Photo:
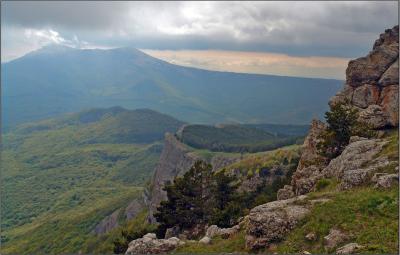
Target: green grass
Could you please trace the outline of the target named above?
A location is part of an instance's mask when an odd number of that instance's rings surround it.
[[[313,208],[311,214],[299,223],[298,227],[287,236],[286,240],[269,250],[269,252],[288,253],[297,253],[306,250],[312,253],[318,253],[333,252],[334,250],[325,250],[323,246],[323,237],[326,236],[331,228],[337,228],[348,234],[349,238],[345,243],[355,242],[364,246],[362,253],[398,253],[398,187],[392,189],[388,191],[374,189],[371,187],[365,187],[343,192],[334,192],[330,186],[328,189],[320,192],[312,193],[310,198],[327,197],[333,200],[326,203],[317,205]],[[317,240],[312,242],[305,239],[305,235],[313,231],[317,236]]]
[[[240,253],[246,253],[245,244],[245,235],[244,230],[227,239],[223,239],[218,237],[212,239],[211,244],[205,245],[207,244],[201,244],[197,242],[186,242],[186,244],[177,248],[172,254],[188,254],[193,253],[200,254],[223,253],[233,253],[231,252]]]

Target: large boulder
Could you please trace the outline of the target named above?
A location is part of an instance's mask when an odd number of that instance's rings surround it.
[[[305,202],[306,197],[305,195],[285,200],[281,200],[268,203],[258,206],[252,209],[249,214],[246,232],[246,247],[251,250],[255,250],[267,247],[272,243],[281,241],[286,235],[290,231],[296,226],[297,222],[306,216],[310,210],[307,205],[299,205],[303,202]]]
[[[365,122],[377,129],[383,128],[388,126],[397,127],[399,122],[398,117],[399,107],[398,100],[399,78],[399,49],[399,41],[398,36],[400,27],[396,26],[391,29],[387,29],[374,44],[373,49],[367,56],[356,59],[349,62],[346,72],[346,83],[344,87],[336,96],[332,97],[329,103],[331,107],[336,104],[345,102],[349,103],[360,110],[360,120]]]
[[[335,177],[341,179],[345,172],[352,170],[360,169],[369,162],[371,162],[382,149],[387,142],[380,139],[365,139],[357,140],[349,144],[338,157],[330,161],[329,165],[321,172],[327,177]]]
[[[168,252],[176,248],[181,245],[186,244],[178,238],[174,237],[167,239],[158,239],[154,233],[148,233],[141,238],[134,240],[129,243],[128,248],[125,254],[159,254]]]

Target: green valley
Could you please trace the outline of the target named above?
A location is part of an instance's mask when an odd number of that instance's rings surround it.
[[[66,252],[78,252],[87,238],[94,235],[90,232],[103,218],[117,209],[125,206],[133,199],[141,195],[144,186],[152,174],[162,149],[162,141],[165,132],[175,132],[183,123],[168,116],[149,110],[136,110],[130,111],[117,107],[106,109],[93,109],[52,119],[20,126],[14,131],[3,134],[2,169],[3,185],[1,186],[2,244],[6,253]],[[42,240],[54,240],[48,243]]]

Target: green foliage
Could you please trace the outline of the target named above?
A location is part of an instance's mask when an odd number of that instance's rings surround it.
[[[338,228],[345,232],[351,238],[346,242],[355,242],[365,247],[359,253],[386,254],[398,254],[398,212],[398,185],[388,191],[384,190],[377,190],[371,187],[365,187],[343,192],[338,192],[334,190],[321,192],[311,193],[312,199],[316,198],[327,197],[331,199],[331,201],[314,206],[311,212],[288,236],[282,243],[278,244],[278,248],[268,252],[291,253],[298,253],[306,250],[314,254],[319,254],[329,252],[333,252],[333,250],[325,250],[323,244],[323,237],[326,236],[331,228]],[[318,240],[310,242],[304,238],[309,232],[315,232]]]
[[[287,145],[296,143],[301,138],[300,136],[286,135],[274,135],[259,128],[254,128],[250,126],[240,125],[225,125],[221,127],[208,126],[204,125],[187,125],[178,136],[178,139],[184,143],[194,148],[201,149],[205,149],[213,151],[234,152],[240,153],[265,151],[275,149]]]
[[[211,184],[212,170],[211,165],[199,160],[195,162],[193,166],[181,177],[176,177],[172,184],[166,184],[164,189],[167,193],[167,200],[161,202],[157,213],[153,214],[160,224],[161,231],[173,226],[177,226],[183,229],[189,229],[197,224],[201,224],[207,222],[210,216],[208,212],[211,199],[211,193],[209,188]]]
[[[181,123],[167,116],[147,110],[128,111],[117,107],[108,109],[95,109],[54,119],[24,125],[19,127],[14,131],[3,135],[2,165],[1,208],[2,219],[1,224],[4,253],[36,253],[40,252],[53,253],[75,253],[84,248],[86,242],[93,239],[91,232],[97,223],[117,209],[123,207],[138,194],[152,174],[161,152],[162,144],[157,139],[161,139],[166,131],[175,131]],[[112,252],[112,243],[108,242],[108,252]]]
[[[321,135],[321,142],[317,145],[320,154],[330,159],[337,157],[349,143],[350,137],[355,135],[365,137],[371,137],[375,135],[374,133],[368,125],[364,123],[360,123],[358,120],[358,110],[345,103],[338,103],[331,107],[331,111],[325,113],[325,117],[328,125],[328,127]]]
[[[316,189],[317,191],[321,191],[322,190],[330,185],[331,185],[332,181],[329,179],[324,179],[326,178],[319,180],[316,185]]]

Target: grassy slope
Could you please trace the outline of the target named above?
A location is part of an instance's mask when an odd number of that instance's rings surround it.
[[[143,186],[151,175],[160,155],[162,147],[160,139],[166,131],[176,130],[181,123],[167,116],[145,110],[137,111],[129,111],[114,108],[102,110],[93,110],[56,119],[25,125],[10,133],[4,134],[4,148],[2,152],[2,167],[3,185],[1,185],[2,243],[4,253],[71,252],[78,252],[85,241],[91,237],[90,232],[100,220],[118,208],[124,206],[139,194]]]
[[[323,246],[323,237],[327,235],[330,229],[334,227],[340,229],[348,234],[349,238],[345,243],[356,242],[365,247],[359,252],[375,254],[379,253],[394,254],[398,254],[399,224],[399,202],[398,198],[399,188],[396,186],[388,190],[381,190],[375,189],[370,186],[359,187],[351,190],[338,192],[336,189],[337,180],[325,180],[326,186],[315,192],[309,193],[309,199],[324,198],[328,198],[332,200],[323,204],[319,204],[314,207],[306,218],[300,222],[296,228],[288,235],[284,241],[273,245],[269,248],[260,252],[271,253],[299,253],[305,250],[314,254],[319,254],[329,252],[333,252],[333,250],[325,250]],[[243,231],[230,239],[225,240],[221,239],[214,239],[212,245],[204,245],[197,243],[188,243],[174,251],[177,253],[207,253],[230,252],[250,252],[245,250],[245,236]],[[389,143],[378,156],[387,156],[392,160],[398,160],[398,141],[398,130],[395,130],[388,135]],[[304,237],[311,232],[317,233],[317,240],[313,242],[307,241]],[[393,172],[395,166],[391,165],[389,169],[381,169],[387,172]],[[244,162],[239,162],[238,166]]]

